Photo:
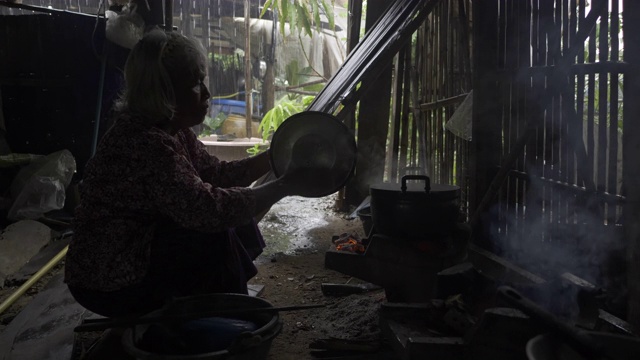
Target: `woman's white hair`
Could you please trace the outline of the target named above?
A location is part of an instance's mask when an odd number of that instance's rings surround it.
[[[144,118],[152,125],[170,121],[174,114],[176,103],[172,79],[178,72],[182,73],[186,70],[194,74],[200,71],[197,64],[206,64],[206,54],[202,45],[197,41],[175,32],[166,32],[159,28],[154,28],[146,33],[131,51],[126,62],[124,71],[125,87],[116,105],[116,109],[122,111],[129,111]]]

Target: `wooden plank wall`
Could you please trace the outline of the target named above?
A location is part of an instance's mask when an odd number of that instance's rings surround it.
[[[173,26],[179,29],[182,33],[202,40],[204,47],[220,53],[231,54],[233,50],[229,48],[229,38],[221,38],[219,20],[221,16],[244,16],[244,1],[238,0],[205,0],[199,1],[173,0]],[[50,7],[55,10],[62,10],[93,15],[97,13],[101,0],[22,0],[22,4],[37,6],[45,8]],[[8,7],[0,6],[0,15],[19,15],[34,14],[34,11]],[[250,0],[251,16],[256,18],[259,13],[258,4],[260,0]],[[148,0],[152,6],[161,6],[164,0]],[[271,16],[267,13],[264,18],[268,20]],[[210,48],[214,44],[219,46],[214,49]],[[208,37],[211,41],[203,41]],[[103,7],[100,12],[104,11]]]
[[[244,1],[236,0],[210,0],[196,1],[172,0],[173,16],[172,23],[181,33],[191,36],[200,40],[208,51],[217,54],[232,55],[235,49],[227,34],[221,30],[220,16],[244,16]],[[217,75],[210,77],[210,88],[214,95],[224,95],[237,93],[239,80],[238,74],[242,74],[244,70],[243,60],[236,56],[237,61],[230,65],[214,62],[212,72]],[[80,12],[93,17],[98,11],[100,0],[23,0],[21,4],[43,7],[50,7],[56,10],[63,10],[73,12]],[[0,15],[29,15],[39,13],[29,10],[0,6]],[[258,6],[259,0],[250,0],[252,18],[258,16]],[[162,4],[165,0],[149,0],[151,6],[157,6]],[[105,9],[101,9],[99,13],[103,13]],[[269,13],[264,17],[269,19]],[[252,50],[258,52],[258,48]]]
[[[96,14],[100,0],[22,0],[22,4],[43,7],[50,7],[57,10],[65,10],[73,12],[78,12],[86,14]],[[36,13],[29,10],[23,10],[23,9],[0,6],[0,15],[30,15]]]
[[[442,1],[418,31],[412,44],[399,53],[395,60],[392,110],[386,177],[390,181],[398,181],[404,174],[425,171],[433,183],[461,185],[463,192],[462,200],[466,212],[468,181],[467,170],[468,142],[444,129],[444,125],[471,90],[470,15],[470,0]]]
[[[613,0],[584,43],[580,42],[576,57],[571,59],[568,73],[560,74],[554,72],[560,58],[568,52],[579,31],[586,23],[586,16],[590,9],[580,0],[523,1],[518,0],[474,1],[492,16],[494,22],[475,29],[474,47],[494,50],[483,63],[478,57],[473,65],[495,75],[495,81],[476,81],[476,101],[495,100],[495,104],[484,105],[487,110],[480,119],[474,117],[474,137],[487,131],[501,135],[498,148],[480,138],[473,149],[488,147],[500,152],[493,159],[505,159],[525,132],[529,123],[538,124],[534,134],[509,168],[509,174],[483,219],[490,225],[488,231],[493,251],[530,268],[574,271],[595,281],[623,270],[607,268],[625,250],[621,240],[623,195],[622,190],[622,130],[624,64],[621,56],[623,45],[620,41],[621,1]],[[477,188],[480,197],[486,189],[487,177],[503,165],[500,161],[486,161],[471,174],[476,184],[484,177],[485,188]],[[570,96],[560,97],[560,89],[554,86],[558,76],[568,76]],[[581,149],[587,157],[579,162],[575,152]],[[542,98],[552,93],[550,103],[542,103]]]
[[[625,75],[624,88],[626,102],[624,108],[624,122],[625,140],[623,146],[625,171],[623,173],[624,178],[626,203],[624,208],[625,238],[629,244],[627,249],[628,277],[628,299],[627,320],[638,328],[640,327],[640,224],[637,220],[637,215],[640,211],[640,169],[637,165],[638,158],[637,156],[640,152],[640,123],[638,119],[640,112],[640,2],[633,0],[623,0],[624,14],[623,28],[626,35],[624,44],[626,48],[623,58],[628,67]]]

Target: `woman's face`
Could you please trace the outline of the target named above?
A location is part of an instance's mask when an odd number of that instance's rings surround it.
[[[176,106],[174,116],[172,120],[173,126],[179,129],[190,127],[202,123],[208,111],[210,94],[205,82],[207,74],[206,67],[202,59],[198,59],[195,65],[185,65],[175,72],[172,76],[172,80],[174,87]]]

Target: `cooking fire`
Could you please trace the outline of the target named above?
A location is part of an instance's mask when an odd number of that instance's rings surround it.
[[[361,240],[357,234],[350,234],[344,233],[339,236],[337,236],[332,239],[332,243],[334,244],[337,251],[346,251],[355,253],[360,254],[364,254],[366,248],[366,244]]]

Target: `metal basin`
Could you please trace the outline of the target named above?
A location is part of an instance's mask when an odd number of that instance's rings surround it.
[[[548,333],[539,335],[528,341],[526,348],[527,360],[587,360],[579,352],[560,339],[555,335]],[[589,335],[596,339],[614,355],[616,360],[627,360],[638,359],[640,352],[640,339],[633,337],[601,332],[589,332]]]
[[[271,303],[263,299],[242,294],[207,294],[176,299],[163,308],[147,315],[153,317],[163,316],[173,320],[158,324],[136,325],[125,330],[122,340],[125,351],[137,359],[158,360],[220,359],[231,360],[259,360],[266,359],[273,339],[281,332],[282,324],[278,313],[261,312],[243,315],[239,314],[230,319],[222,318],[202,318],[191,321],[174,321],[173,319],[190,314],[202,314],[216,310],[228,310],[272,307]]]

